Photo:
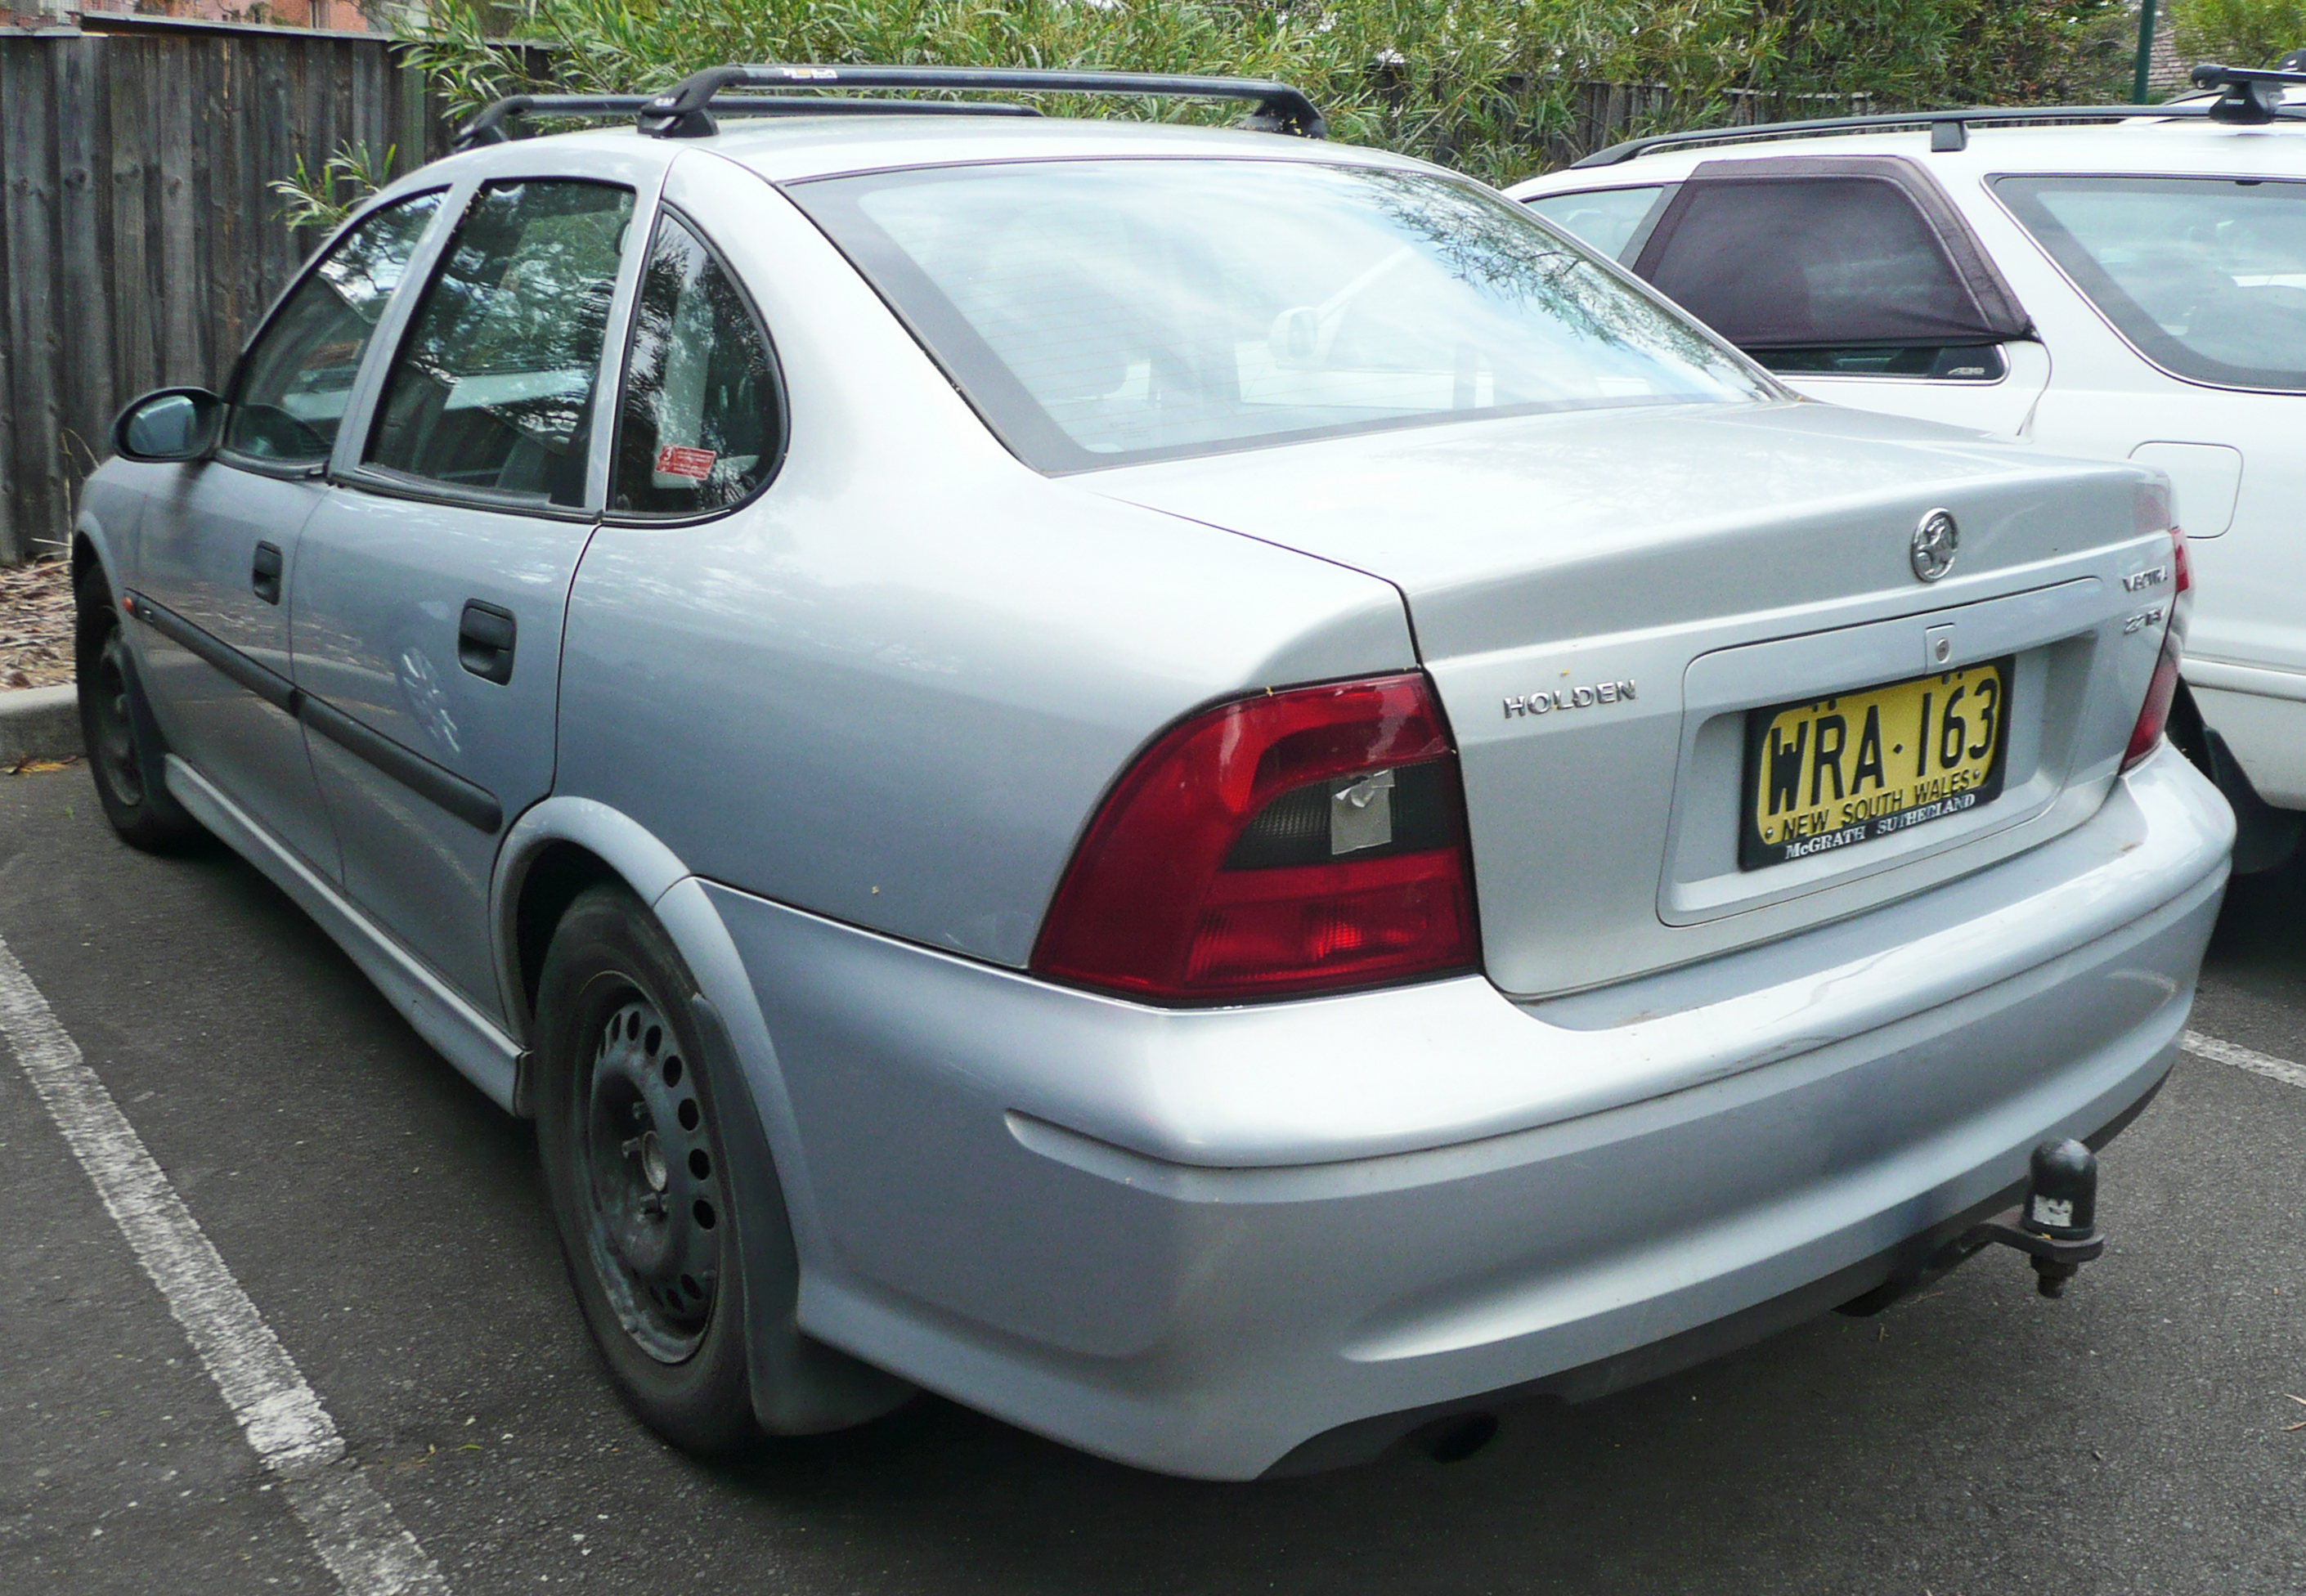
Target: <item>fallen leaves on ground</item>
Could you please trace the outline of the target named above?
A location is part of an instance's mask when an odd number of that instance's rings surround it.
[[[0,690],[59,685],[73,680],[73,609],[69,563],[61,559],[48,559],[21,567],[0,569]]]

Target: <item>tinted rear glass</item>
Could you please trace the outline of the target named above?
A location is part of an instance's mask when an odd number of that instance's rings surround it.
[[[1747,348],[1855,346],[1866,343],[1915,346],[1946,340],[1949,329],[1969,329],[1977,314],[1954,269],[1912,201],[1896,185],[1874,178],[1812,177],[1796,180],[1687,185],[1670,238],[1644,250],[1645,274],[1655,286],[1732,341]]]
[[[2179,376],[2225,386],[2306,392],[2306,183],[2207,178],[2025,176],[1996,179],[1994,192],[2107,319],[2148,358]]]
[[[1612,405],[1740,402],[1775,396],[1725,351],[1504,201],[1471,185],[1425,174],[1287,161],[1141,159],[1026,163],[886,173],[799,184],[794,194],[871,278],[1013,450],[1041,470],[1071,470],[1420,422]]]

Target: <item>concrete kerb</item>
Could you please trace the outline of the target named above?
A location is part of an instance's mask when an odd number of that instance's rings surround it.
[[[67,685],[0,691],[0,771],[27,759],[64,759],[84,752],[74,686]]]

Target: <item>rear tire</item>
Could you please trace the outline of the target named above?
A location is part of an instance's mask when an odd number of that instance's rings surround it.
[[[96,789],[107,820],[124,842],[156,854],[179,851],[206,836],[201,825],[169,795],[165,783],[166,746],[142,693],[118,609],[100,566],[91,559],[75,584],[75,675],[83,745]]]
[[[576,897],[557,927],[538,983],[536,1125],[541,1162],[572,1284],[591,1333],[628,1406],[658,1436],[689,1453],[715,1457],[742,1451],[761,1438],[750,1395],[744,1263],[707,1058],[689,1014],[698,988],[669,938],[636,897],[620,886],[593,886]]]

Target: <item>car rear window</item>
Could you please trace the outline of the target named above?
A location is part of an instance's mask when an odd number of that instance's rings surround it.
[[[1725,349],[1499,197],[1437,175],[1296,161],[1169,158],[1021,163],[881,173],[797,184],[794,196],[859,266],[1008,445],[1030,465],[1052,472],[1201,454],[1342,432],[1499,415],[1609,406],[1732,403],[1777,397]]]
[[[2249,178],[2026,176],[1996,178],[1994,192],[2104,315],[2147,358],[2179,377],[2228,387],[2291,392],[2306,391],[2306,183]]]

